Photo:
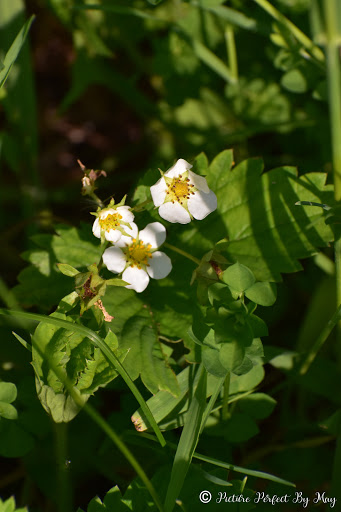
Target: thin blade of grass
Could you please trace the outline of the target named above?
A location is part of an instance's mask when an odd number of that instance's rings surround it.
[[[0,314],[10,316],[25,318],[37,322],[43,322],[52,324],[64,328],[73,332],[79,332],[85,336],[96,346],[100,349],[121,376],[137,400],[155,433],[162,447],[165,446],[166,442],[154,418],[141,394],[120,362],[114,353],[102,338],[97,335],[94,331],[84,326],[60,319],[38,314],[19,311],[13,311],[4,309],[0,309]]]
[[[12,333],[15,337],[28,351],[32,352],[32,346],[25,340],[19,335],[13,331],[12,332]]]
[[[222,468],[258,478],[260,478],[278,483],[286,486],[297,487],[294,483],[268,473],[239,466],[226,462],[207,456],[201,454],[195,451],[192,458],[203,461]],[[145,433],[143,433],[138,436],[142,436],[154,442],[158,442],[154,435]],[[171,442],[167,442],[167,446],[171,448],[176,449],[177,445]],[[135,433],[132,434],[136,435]]]
[[[4,59],[2,68],[0,72],[0,88],[2,88],[6,81],[13,64],[18,56],[21,49],[25,41],[26,37],[35,17],[33,14],[25,23],[17,35],[11,46],[6,54]]]
[[[175,502],[181,490],[193,456],[196,447],[198,443],[203,414],[206,406],[206,392],[207,374],[201,363],[198,370],[199,374],[199,380],[198,385],[194,392],[188,414],[180,439],[174,459],[170,481],[168,488],[164,507],[166,512],[170,512],[174,509]]]

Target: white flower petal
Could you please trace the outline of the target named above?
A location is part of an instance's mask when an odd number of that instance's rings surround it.
[[[117,229],[111,229],[110,231],[106,232],[105,233],[105,239],[113,243],[117,243],[121,238],[122,237],[122,233]]]
[[[124,247],[130,244],[132,238],[136,238],[138,233],[138,229],[136,224],[132,222],[130,224],[130,228],[127,226],[121,226],[128,235],[122,235],[118,241],[114,243],[116,247]]]
[[[149,259],[149,267],[147,267],[147,271],[150,277],[157,279],[161,279],[165,277],[169,274],[172,269],[172,264],[170,259],[164,252],[157,251],[152,254],[152,259]]]
[[[217,208],[217,198],[215,194],[211,191],[206,194],[198,191],[193,196],[192,194],[190,198],[187,203],[188,209],[191,214],[195,219],[199,220],[203,219]]]
[[[150,188],[151,195],[155,206],[160,206],[164,201],[166,197],[166,193],[167,187],[166,183],[163,177],[161,177],[157,182],[156,184],[151,187]]]
[[[125,287],[134,290],[139,293],[145,290],[148,285],[149,281],[149,277],[145,270],[134,267],[129,267],[122,273],[122,279],[130,284]]]
[[[192,220],[189,214],[186,209],[181,206],[178,202],[169,202],[160,206],[158,211],[160,216],[164,219],[170,222],[175,223],[187,224]]]
[[[93,225],[92,231],[95,237],[96,236],[97,238],[101,238],[101,231],[99,223],[99,218],[96,218]]]
[[[166,238],[166,230],[164,226],[159,222],[155,222],[147,225],[139,234],[139,239],[146,244],[150,244],[154,250],[155,249],[162,245]]]
[[[168,177],[177,177],[181,174],[185,173],[187,171],[191,168],[192,168],[192,165],[187,162],[186,160],[182,159],[178,159],[176,163],[169,169],[166,171],[165,175]]]
[[[131,211],[129,206],[127,205],[123,205],[125,206],[121,206],[116,209],[117,213],[119,213],[122,217],[122,221],[125,222],[129,223],[133,221],[134,219],[134,215]]]
[[[124,253],[117,247],[110,247],[104,251],[103,256],[103,261],[106,266],[111,272],[118,273],[122,272],[124,270],[126,263],[126,259]]]
[[[198,190],[203,192],[205,193],[209,193],[210,191],[207,182],[205,178],[191,171],[189,171],[189,177],[191,182]]]

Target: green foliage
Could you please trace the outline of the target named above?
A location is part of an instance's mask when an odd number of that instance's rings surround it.
[[[0,69],[0,87],[1,89],[4,85],[12,67],[25,41],[26,37],[34,19],[34,16],[33,15],[24,25],[13,42],[11,46],[6,54]]]
[[[16,400],[17,394],[16,386],[12,383],[8,382],[0,382],[0,418],[6,418],[10,420],[17,419],[18,414],[15,408],[11,403]]]
[[[116,370],[110,365],[100,349],[94,346],[86,336],[42,322],[35,331],[32,353],[32,363],[37,378],[36,383],[38,397],[46,411],[50,414],[55,422],[67,422],[72,420],[80,410],[80,406],[74,400],[61,380],[57,376],[54,371],[54,367],[60,367],[65,376],[81,396],[81,401],[83,405],[88,399],[99,387],[104,386],[118,375]],[[77,300],[77,295],[74,291],[70,296],[63,298],[58,311],[53,314],[56,318],[72,321],[72,317],[68,316],[60,311],[66,312],[74,307]],[[117,338],[110,330],[105,339],[109,347],[116,353],[119,360],[123,361],[127,353],[123,348],[118,349]]]
[[[279,281],[281,273],[296,272],[302,268],[298,259],[310,256],[316,252],[318,247],[323,247],[333,240],[333,232],[325,225],[323,213],[319,208],[298,207],[294,204],[299,200],[321,202],[333,205],[332,187],[325,184],[325,175],[318,173],[310,173],[297,178],[297,169],[288,167],[277,168],[262,174],[263,164],[260,159],[251,159],[241,162],[234,169],[232,151],[225,151],[217,156],[206,169],[200,169],[203,174],[207,174],[207,179],[210,186],[216,193],[218,200],[218,211],[208,217],[204,224],[197,227],[190,226],[180,236],[187,246],[196,252],[209,249],[211,245],[224,238],[228,240],[228,248],[221,253],[230,261],[239,263],[248,267],[259,281]]]
[[[3,501],[0,497],[0,512],[26,512],[29,510],[25,507],[17,508],[16,505],[14,497],[13,496],[11,497],[5,501]]]

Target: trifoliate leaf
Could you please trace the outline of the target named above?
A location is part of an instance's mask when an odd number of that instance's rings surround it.
[[[276,290],[276,284],[267,282],[257,282],[252,286],[245,291],[245,296],[257,304],[264,306],[270,306],[274,304],[276,300],[277,295]]]

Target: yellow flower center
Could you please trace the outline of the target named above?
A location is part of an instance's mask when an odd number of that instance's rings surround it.
[[[120,226],[121,221],[122,217],[119,213],[115,213],[113,214],[109,214],[104,218],[99,218],[99,224],[101,229],[108,232],[111,230],[115,230],[116,228]]]
[[[181,174],[177,177],[172,179],[172,180],[168,185],[168,189],[166,192],[169,198],[173,203],[176,201],[182,204],[191,197],[189,196],[195,193],[191,189],[195,186],[190,183],[189,178],[183,178]]]
[[[148,261],[152,257],[151,248],[151,244],[145,244],[141,241],[137,241],[136,239],[132,239],[132,243],[127,247],[127,259],[131,267],[132,266],[137,266],[140,270],[142,265],[149,266]]]

